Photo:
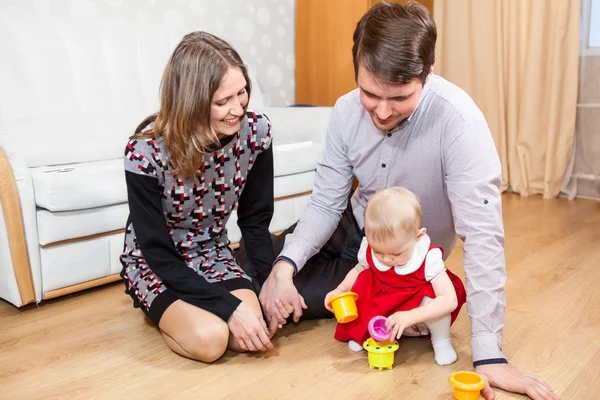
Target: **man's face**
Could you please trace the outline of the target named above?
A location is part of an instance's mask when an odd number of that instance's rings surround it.
[[[423,85],[420,79],[416,78],[408,84],[402,84],[386,82],[372,74],[361,65],[359,66],[357,78],[357,83],[360,90],[360,100],[362,105],[369,113],[375,126],[379,129],[385,132],[392,130],[403,120],[411,115],[416,108],[423,91]]]

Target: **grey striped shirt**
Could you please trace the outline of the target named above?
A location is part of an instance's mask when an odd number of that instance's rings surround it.
[[[467,307],[472,327],[472,352],[474,362],[504,357],[501,350],[505,303],[504,285],[506,280],[504,248],[504,234],[500,193],[501,171],[499,159],[489,128],[481,111],[464,91],[439,76],[432,75],[425,86],[419,103],[414,113],[389,135],[375,128],[368,113],[360,104],[358,88],[343,96],[336,102],[325,139],[324,149],[316,170],[316,181],[311,199],[293,234],[288,235],[281,256],[291,258],[300,270],[309,258],[318,252],[333,233],[346,206],[354,175],[358,179],[359,185],[351,200],[356,220],[363,227],[363,209],[368,199],[376,192],[390,186],[404,186],[420,197],[423,211],[423,222],[433,243],[443,248],[446,256],[453,250],[457,235],[464,243],[464,266],[467,294]]]

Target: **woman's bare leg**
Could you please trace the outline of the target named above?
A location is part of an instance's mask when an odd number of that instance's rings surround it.
[[[168,307],[160,319],[159,328],[167,345],[175,352],[185,357],[208,363],[215,361],[221,357],[226,351],[229,338],[229,330],[227,324],[216,315],[178,299]]]

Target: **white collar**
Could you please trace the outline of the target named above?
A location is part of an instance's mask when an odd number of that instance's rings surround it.
[[[427,255],[431,242],[430,237],[425,233],[416,244],[410,260],[404,265],[394,267],[395,272],[399,275],[407,275],[416,271],[421,266]],[[387,266],[379,261],[376,257],[372,249],[371,250],[371,254],[374,266],[381,272],[385,272],[391,269],[392,267]]]

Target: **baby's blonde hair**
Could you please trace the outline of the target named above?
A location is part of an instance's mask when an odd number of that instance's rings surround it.
[[[413,234],[417,235],[422,223],[422,214],[420,202],[416,195],[404,187],[391,187],[378,192],[368,201],[364,211],[365,232],[369,235],[369,240],[380,243],[386,242],[401,233]]]

